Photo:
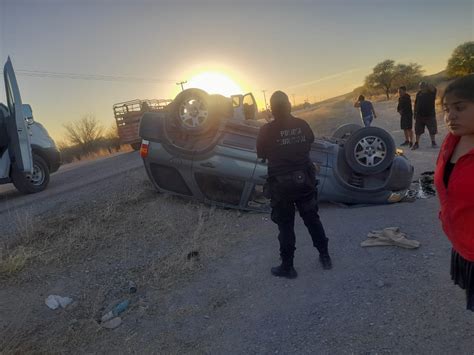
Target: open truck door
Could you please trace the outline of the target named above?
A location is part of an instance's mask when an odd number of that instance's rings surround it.
[[[13,168],[22,173],[27,174],[33,174],[33,163],[30,138],[28,126],[24,115],[20,93],[16,78],[10,58],[9,57],[4,67],[4,80],[9,112],[9,117],[6,123],[9,140],[9,144],[8,148],[12,159]]]

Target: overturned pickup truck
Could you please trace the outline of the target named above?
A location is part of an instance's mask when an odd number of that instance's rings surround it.
[[[200,89],[189,89],[180,93],[166,109],[161,112],[143,114],[140,127],[140,135],[143,139],[141,153],[148,176],[159,191],[184,196],[220,206],[249,210],[269,210],[269,201],[264,197],[263,186],[266,180],[267,166],[256,156],[256,140],[259,129],[266,121],[257,120],[257,107],[252,94],[236,95],[229,98],[218,95],[209,95]],[[319,200],[350,204],[381,204],[399,202],[405,195],[413,177],[413,168],[407,159],[395,149],[395,144],[390,134],[384,130],[376,127],[363,128],[357,125],[343,125],[329,138],[317,138],[310,153],[312,161],[319,167]]]

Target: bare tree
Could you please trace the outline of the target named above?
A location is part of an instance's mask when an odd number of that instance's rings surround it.
[[[103,126],[97,120],[94,115],[90,114],[84,116],[80,119],[76,121],[64,124],[65,131],[66,129],[65,137],[71,145],[75,145],[81,147],[84,153],[88,153],[92,151],[95,143],[102,138],[104,130]]]
[[[104,138],[108,140],[115,140],[119,138],[118,131],[118,129],[115,123],[114,123],[105,131],[104,136]]]
[[[104,134],[104,138],[107,142],[107,148],[109,151],[109,153],[112,153],[112,149],[114,149],[117,151],[121,150],[120,149],[120,140],[118,132],[118,128],[114,122],[107,130]]]

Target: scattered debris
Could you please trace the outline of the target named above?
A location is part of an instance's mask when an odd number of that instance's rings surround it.
[[[405,195],[402,200],[402,202],[415,202],[417,199],[418,191],[415,189],[410,189],[409,191],[408,189]]]
[[[122,322],[122,321],[121,317],[116,317],[114,318],[102,323],[101,324],[102,327],[108,329],[114,329],[118,327]]]
[[[129,304],[129,300],[125,300],[116,305],[113,309],[102,316],[101,321],[102,323],[110,320],[116,317],[122,313],[128,308]]]
[[[434,185],[434,171],[426,171],[421,174],[419,179],[413,182],[413,188],[409,190],[408,195],[413,196],[418,199],[426,199],[431,197],[436,196],[436,191]]]
[[[397,227],[389,227],[382,230],[378,230],[372,231],[368,234],[368,239],[359,244],[363,247],[378,246],[398,246],[403,248],[412,249],[418,248],[422,244],[418,241],[414,240],[408,238],[407,234],[400,232],[400,229]]]
[[[187,254],[187,259],[190,260],[194,258],[199,258],[199,252],[197,251],[192,251]]]
[[[128,290],[130,294],[136,293],[137,292],[137,288],[136,284],[132,281],[129,281],[128,284]]]
[[[102,316],[101,321],[101,323],[103,323],[108,321],[114,318],[114,316],[113,311],[110,311],[108,312]]]
[[[64,297],[57,295],[50,295],[46,298],[45,303],[50,309],[55,310],[60,307],[64,309],[65,308],[70,304],[73,302],[72,298],[68,297]]]
[[[407,191],[402,191],[398,192],[393,192],[390,196],[388,200],[388,202],[393,203],[401,202],[402,200],[403,202],[406,197],[407,193]]]

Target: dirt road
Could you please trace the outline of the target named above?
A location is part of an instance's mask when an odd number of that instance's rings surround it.
[[[329,238],[334,261],[334,270],[322,271],[303,224],[298,218],[296,226],[297,247],[295,264],[300,276],[295,280],[276,279],[269,274],[270,267],[278,262],[276,228],[266,215],[241,213],[206,207],[155,193],[141,168],[134,169],[138,157],[132,153],[83,167],[111,176],[70,190],[67,195],[75,198],[60,199],[59,184],[52,183],[52,202],[42,201],[43,206],[57,206],[63,212],[56,217],[42,208],[38,225],[26,225],[19,229],[24,240],[14,250],[23,247],[26,261],[22,269],[0,280],[0,352],[75,352],[256,354],[295,353],[362,353],[366,354],[397,353],[430,354],[471,353],[474,346],[474,316],[465,311],[464,294],[449,281],[449,244],[443,235],[437,217],[438,203],[436,198],[383,206],[345,208],[328,204],[321,206],[321,216]],[[423,244],[418,250],[406,250],[390,247],[364,249],[359,246],[369,231],[395,225]],[[115,330],[102,329],[97,321],[110,305],[125,298],[131,299],[131,307],[122,316],[123,324]],[[394,102],[376,103],[379,119],[374,123],[391,131],[397,142],[402,142]],[[419,151],[405,153],[415,166],[417,174],[433,169],[437,151],[428,147],[428,139],[424,137]],[[44,298],[51,293],[70,296],[77,302],[71,309],[51,311],[44,304]],[[340,103],[339,112],[347,114],[346,121],[359,121],[348,103]],[[129,295],[124,287],[130,279],[138,284],[138,293]],[[8,192],[10,207],[23,198]],[[2,228],[8,212],[1,208]],[[57,175],[59,179],[68,178],[66,171]],[[106,173],[101,167],[110,164]],[[129,172],[118,174],[122,168]]]
[[[120,153],[114,156],[93,161],[81,162],[60,167],[59,171],[51,176],[50,184],[46,190],[40,194],[22,195],[14,188],[13,184],[0,185],[0,224],[1,228],[0,239],[2,234],[12,230],[17,222],[17,217],[22,215],[39,216],[43,214],[59,214],[63,211],[71,209],[81,204],[89,202],[93,204],[97,199],[106,197],[121,189],[129,173],[138,170],[143,170],[143,164],[137,152],[129,152],[127,153]]]

